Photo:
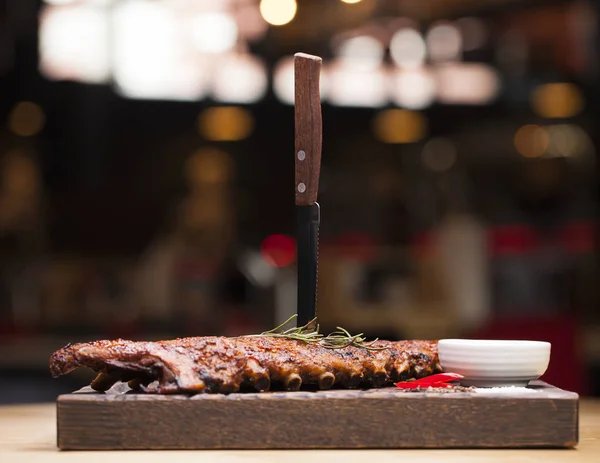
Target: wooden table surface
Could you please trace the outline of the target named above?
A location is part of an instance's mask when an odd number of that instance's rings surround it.
[[[577,462],[600,463],[600,400],[590,400],[582,399],[580,409],[580,440],[577,449],[541,450],[365,450],[243,451],[91,451],[81,452],[56,450],[56,417],[55,404],[0,406],[0,463],[22,462],[84,462],[88,463],[125,460],[129,463],[168,461],[173,460],[179,462],[265,463],[273,462],[300,463],[320,461],[348,463],[370,461],[377,463],[408,461],[453,463],[486,462],[510,463],[515,462]]]

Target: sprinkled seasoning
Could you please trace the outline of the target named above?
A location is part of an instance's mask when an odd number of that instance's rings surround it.
[[[479,393],[489,393],[498,394],[496,393],[505,394],[518,394],[525,393],[536,394],[539,392],[534,389],[525,387],[509,386],[504,387],[500,387],[480,388],[474,388],[474,392]]]
[[[409,393],[413,393],[417,392],[424,393],[442,393],[446,394],[451,393],[467,393],[474,392],[476,388],[470,387],[466,387],[457,385],[452,387],[419,387],[408,389],[397,389],[398,392]]]

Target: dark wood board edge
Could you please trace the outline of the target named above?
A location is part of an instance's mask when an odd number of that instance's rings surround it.
[[[62,449],[228,449],[427,448],[572,448],[579,443],[579,395],[551,387],[546,388],[554,394],[553,398],[511,397],[466,397],[462,394],[387,394],[383,391],[365,391],[364,397],[357,399],[356,391],[331,391],[328,410],[323,414],[323,401],[302,393],[260,394],[239,397],[204,396],[200,400],[173,396],[153,396],[156,400],[148,400],[148,396],[108,397],[104,394],[69,394],[57,400],[57,446]],[[263,441],[255,439],[259,434]]]

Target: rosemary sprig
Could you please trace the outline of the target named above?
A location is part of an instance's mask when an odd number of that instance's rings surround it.
[[[375,347],[374,344],[378,339],[368,342],[367,343],[363,333],[355,335],[350,334],[346,329],[337,326],[335,331],[325,336],[319,332],[319,326],[316,318],[312,320],[304,326],[291,328],[283,330],[285,326],[298,316],[295,314],[278,326],[270,330],[254,336],[266,336],[293,339],[308,343],[317,344],[323,347],[331,349],[339,349],[351,346],[362,348],[369,350],[385,350],[389,347]]]

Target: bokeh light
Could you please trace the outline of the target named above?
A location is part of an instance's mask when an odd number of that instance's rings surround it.
[[[215,12],[216,13],[206,13],[199,15],[191,21],[191,33],[193,41],[199,51],[209,53],[223,53],[229,51],[235,46],[238,34],[237,26],[233,17],[227,14]]]
[[[397,31],[393,36],[390,43],[390,53],[393,60],[399,67],[410,69],[420,67],[423,63],[427,54],[426,44],[419,32],[411,28],[404,28]]]
[[[0,164],[1,183],[5,194],[14,198],[19,197],[23,198],[33,196],[37,191],[40,181],[39,170],[38,166],[31,157],[17,150],[12,150],[7,153]]]
[[[462,39],[460,31],[456,26],[448,22],[440,22],[432,26],[427,33],[426,37],[426,41],[429,57],[434,61],[444,61],[455,60],[459,58],[462,51]]]
[[[263,38],[268,29],[268,25],[261,15],[260,10],[257,4],[251,3],[246,5],[242,4],[237,5],[233,13],[235,16],[239,35],[249,41],[255,41]]]
[[[457,159],[457,149],[453,142],[449,139],[439,137],[441,138],[433,138],[425,144],[421,153],[421,158],[424,166],[436,172],[443,172],[449,170],[455,163]]]
[[[381,68],[369,70],[358,70],[353,68],[349,68],[342,63],[336,62],[327,67],[327,93],[322,92],[322,98],[326,98],[332,105],[352,107],[380,107],[385,105],[389,101],[388,82],[388,77],[386,72]]]
[[[268,79],[266,67],[262,61],[254,55],[246,54],[230,54],[218,58],[216,68],[212,76],[212,94],[215,100],[220,102],[245,104],[254,103],[263,98],[267,91],[268,85]]]
[[[571,157],[584,156],[593,152],[593,144],[588,134],[580,127],[574,124],[556,124],[545,127],[549,140],[547,152],[548,155],[560,157]]]
[[[195,152],[187,159],[185,167],[185,174],[189,185],[193,188],[204,186],[212,186],[226,183],[231,179],[232,173],[232,161],[229,156],[225,151],[214,148],[204,148]]]
[[[422,109],[431,105],[435,99],[436,95],[436,81],[431,72],[424,69],[406,69],[408,70],[399,69],[394,74],[392,78],[392,100],[399,106],[409,109]]]
[[[293,104],[295,98],[294,91],[295,93],[294,84],[294,60],[293,56],[289,56],[280,59],[280,60],[275,66],[273,73],[273,90],[277,98],[282,102],[288,104]]]
[[[112,62],[115,81],[119,93],[130,98],[184,100],[195,100],[204,96],[207,88],[206,66],[187,66],[181,59],[179,40],[181,33],[177,15],[162,2],[151,2],[140,0],[123,0],[115,5],[113,12],[113,34],[114,52]]]
[[[297,8],[297,4],[295,0],[261,0],[260,5],[260,12],[265,21],[272,25],[277,26],[285,25],[293,20],[296,14]]]
[[[208,140],[215,141],[237,141],[245,139],[252,133],[254,126],[254,121],[250,112],[240,107],[226,106],[221,107],[215,107],[207,109],[200,114],[198,118],[198,129],[201,135]]]
[[[73,3],[74,3],[78,0],[44,0],[44,3],[51,5],[61,6],[63,5],[67,5]]]
[[[400,109],[389,109],[378,113],[375,117],[373,123],[373,128],[376,138],[383,142],[392,144],[411,143],[417,142],[423,138],[426,132],[426,121],[423,115],[417,112]]]
[[[531,95],[531,103],[534,110],[538,115],[547,118],[565,118],[572,117],[580,113],[583,108],[584,103],[582,93],[575,85],[568,83],[551,83],[538,86],[533,91]]]
[[[382,43],[374,37],[368,36],[357,36],[349,39],[342,43],[339,53],[340,61],[346,65],[355,69],[366,70],[376,69],[382,62],[384,54],[384,48]]]
[[[271,266],[280,268],[285,267],[293,263],[296,257],[296,241],[290,236],[282,234],[274,234],[265,238],[261,244],[260,253],[265,262]]]
[[[72,80],[95,84],[108,82],[110,75],[110,58],[109,43],[110,25],[106,14],[99,8],[86,5],[69,5],[67,6],[46,6],[41,9],[39,19],[39,69],[44,76],[53,80]]]
[[[437,97],[438,101],[447,104],[480,105],[488,104],[496,98],[500,90],[500,81],[497,72],[490,66],[480,63],[456,63],[447,63],[436,68],[435,72],[437,84]]]
[[[35,135],[41,131],[45,124],[45,114],[40,106],[32,102],[24,101],[16,104],[9,113],[8,120],[8,126],[11,131],[18,135],[26,137]]]
[[[538,125],[530,124],[519,128],[515,134],[514,139],[514,145],[518,152],[523,156],[527,158],[534,158],[542,156],[547,149],[549,144],[549,139],[547,131]]]

